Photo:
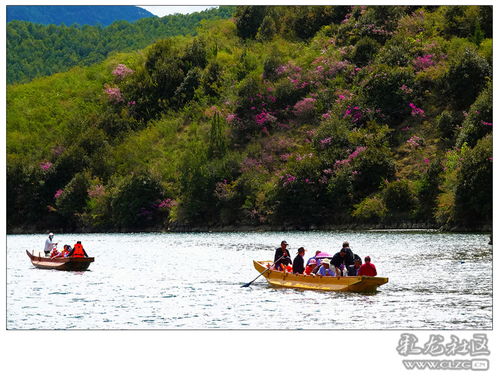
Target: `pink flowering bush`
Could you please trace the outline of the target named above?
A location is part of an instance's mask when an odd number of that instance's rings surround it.
[[[110,87],[106,85],[104,91],[107,95],[110,101],[115,103],[119,103],[124,101],[121,91],[118,87]]]
[[[419,108],[412,103],[409,103],[409,107],[411,108],[411,115],[413,116],[417,116],[424,117],[425,115],[425,113],[423,109]]]
[[[360,153],[364,152],[364,151],[368,148],[363,146],[359,146],[345,159],[341,160],[337,160],[335,163],[335,167],[339,167],[350,164],[352,161],[358,157]]]
[[[416,71],[422,71],[426,69],[435,65],[435,61],[434,63],[433,58],[434,56],[431,54],[426,54],[426,55],[415,58],[412,63]]]
[[[282,183],[283,186],[287,186],[296,181],[298,177],[288,174],[285,175],[280,177],[283,182]]]
[[[316,102],[316,99],[309,97],[308,97],[299,101],[294,105],[293,110],[294,115],[299,118],[303,119],[307,119],[313,116],[315,106]]]
[[[118,64],[112,73],[116,78],[121,80],[122,79],[127,76],[135,72],[126,66],[127,65],[122,64]]]
[[[333,139],[331,136],[320,140],[319,142],[322,147],[323,147],[327,146],[331,144],[333,140]]]
[[[409,146],[415,148],[421,146],[424,141],[422,138],[415,135],[406,141]]]
[[[54,199],[58,199],[63,193],[64,191],[62,189],[58,189],[55,193],[54,195]]]
[[[40,163],[40,167],[42,170],[43,171],[47,171],[51,169],[53,165],[53,163],[49,161],[45,161],[45,162]]]

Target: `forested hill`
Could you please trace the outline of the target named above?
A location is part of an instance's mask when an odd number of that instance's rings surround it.
[[[37,23],[47,25],[52,24],[59,25],[64,24],[69,26],[73,24],[86,25],[99,25],[106,26],[111,24],[116,21],[124,21],[133,22],[142,18],[157,17],[143,8],[132,6],[80,6],[82,5],[64,6],[60,5],[54,6],[46,5],[40,6],[32,5],[28,6],[12,5],[7,5],[7,22],[15,20]]]
[[[314,6],[286,7],[240,6],[233,18],[204,23],[196,36],[165,38],[138,52],[114,54],[94,66],[77,68],[24,84],[7,86],[7,227],[9,232],[48,231],[125,231],[197,228],[324,228],[370,226],[399,228],[421,226],[482,230],[492,228],[492,6]]]
[[[229,18],[236,7],[220,7],[185,15],[179,14],[162,17],[145,18],[132,23],[125,21],[117,21],[107,27],[87,25],[83,26],[75,25],[68,26],[44,25],[21,21],[12,21],[7,24],[7,83],[24,83],[38,77],[65,71],[74,66],[87,66],[104,60],[109,53],[119,51],[131,51],[143,48],[159,39],[179,35],[195,35],[197,29],[202,21],[207,22],[211,20]],[[108,6],[95,6],[94,8],[108,9]]]

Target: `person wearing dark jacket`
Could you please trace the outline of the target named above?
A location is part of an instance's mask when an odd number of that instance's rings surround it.
[[[275,269],[280,270],[282,265],[286,266],[291,264],[292,262],[290,256],[290,254],[287,248],[288,244],[285,240],[281,242],[281,247],[276,249],[274,260],[274,265]]]
[[[305,270],[304,263],[304,259],[303,257],[305,253],[305,249],[301,246],[298,250],[297,255],[293,261],[293,273],[296,274],[303,274],[304,270]]]
[[[337,275],[338,276],[342,275],[343,268],[347,268],[352,265],[353,265],[356,259],[360,260],[359,256],[353,253],[349,246],[349,242],[344,242],[343,247],[339,252],[335,254],[331,260],[331,264],[335,267]]]

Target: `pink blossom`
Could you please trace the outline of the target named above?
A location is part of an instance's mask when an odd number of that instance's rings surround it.
[[[413,92],[413,90],[406,85],[404,83],[400,88],[404,93],[409,94]]]
[[[414,136],[407,140],[407,142],[410,146],[415,148],[419,146],[420,146],[423,141],[423,139],[419,137],[414,135]]]
[[[363,152],[368,148],[363,146],[358,146],[346,159],[342,160],[338,160],[334,163],[336,167],[346,165],[350,163],[353,160],[358,157],[359,154]]]
[[[409,103],[409,107],[412,109],[411,114],[413,116],[419,116],[424,117],[425,113],[421,108],[419,108],[412,103]]]
[[[45,162],[40,163],[40,168],[44,171],[48,171],[53,165],[53,163],[49,161],[45,161]]]
[[[424,158],[423,162],[426,164],[430,164],[430,159],[428,158]]]
[[[170,198],[167,198],[163,200],[156,206],[159,208],[166,209],[170,209],[178,203],[174,200]]]
[[[329,137],[325,138],[321,140],[320,139],[320,143],[323,147],[329,145],[330,145],[333,139],[332,137]]]
[[[106,86],[105,90],[104,91],[108,96],[109,100],[116,103],[123,102],[124,99],[123,98],[120,89],[117,87],[112,87]]]
[[[293,114],[294,112],[295,116],[300,117],[310,116],[314,109],[316,101],[316,99],[309,97],[301,100],[296,103],[293,109]]]
[[[261,113],[255,116],[255,122],[259,125],[263,125],[267,123],[271,123],[276,121],[278,119],[270,113],[265,111],[262,111]]]
[[[492,126],[492,123],[487,122],[483,121],[481,121],[482,124],[486,126]]]
[[[368,147],[360,146],[356,148],[355,151],[350,154],[349,157],[350,160],[355,159],[360,153],[364,152],[367,148]]]
[[[322,114],[322,118],[327,120],[327,118],[328,120],[331,116],[329,112],[327,113]]]
[[[114,70],[113,70],[112,74],[116,77],[120,79],[122,79],[126,76],[133,73],[134,71],[128,68],[126,65],[122,64],[118,64]]]
[[[54,199],[58,199],[63,193],[64,191],[62,189],[58,189],[55,193],[54,195]]]
[[[361,120],[363,116],[363,114],[359,107],[357,106],[354,107],[348,106],[344,114],[343,118],[346,118],[350,116],[353,122],[355,123],[359,123]]]
[[[297,179],[298,178],[289,174],[284,175],[286,176],[281,177],[281,179],[284,179],[283,184],[283,186],[286,186],[296,181]]]
[[[226,120],[228,123],[232,123],[233,121],[237,119],[237,115],[235,114],[228,114],[226,118]]]
[[[432,60],[433,56],[432,54],[426,54],[426,55],[418,57],[417,58],[413,60],[413,65],[417,71],[421,71],[435,65],[435,62]]]

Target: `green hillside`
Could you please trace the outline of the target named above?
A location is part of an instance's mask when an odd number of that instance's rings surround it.
[[[482,229],[492,225],[492,70],[491,7],[468,6],[414,7],[399,6],[277,7],[240,6],[234,19],[205,22],[196,37],[178,37],[161,40],[141,51],[115,54],[99,64],[7,87],[7,222],[9,231],[55,230],[116,231],[253,226],[288,228],[382,225],[386,226],[419,225],[453,228]]]
[[[70,5],[66,6],[60,5],[41,5],[43,6],[31,5],[26,6],[20,5],[7,5],[6,10],[7,22],[15,20],[25,21],[47,25],[52,24],[59,25],[63,24],[68,25],[76,24],[83,25],[101,25],[106,26],[120,20],[132,22],[142,18],[156,17],[153,14],[146,10],[136,6],[125,6],[121,5],[115,6],[106,5],[108,6]]]
[[[106,27],[86,25],[44,25],[23,21],[12,21],[7,24],[7,83],[25,83],[35,78],[65,71],[74,66],[86,66],[102,61],[112,52],[132,51],[143,48],[162,38],[179,35],[195,35],[197,29],[202,21],[229,18],[232,14],[235,7],[221,7],[185,15],[179,14],[171,15],[160,18],[154,17],[141,19],[135,22],[117,21]],[[109,16],[103,10],[102,17]],[[65,16],[61,10],[60,18]],[[99,7],[83,7],[95,9]],[[108,9],[109,5],[101,8]]]

